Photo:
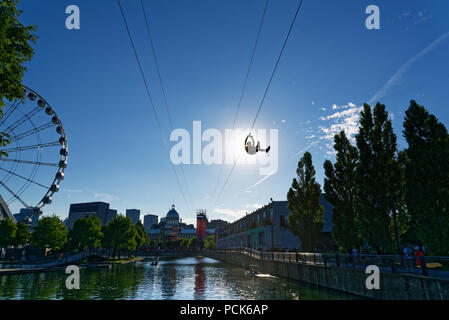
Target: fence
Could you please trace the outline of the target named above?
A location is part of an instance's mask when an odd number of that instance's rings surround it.
[[[428,276],[449,277],[449,257],[426,256],[414,257],[410,257],[395,255],[378,255],[360,254],[356,255],[333,253],[317,253],[295,252],[263,252],[254,250],[247,248],[229,248],[227,249],[217,249],[216,252],[235,253],[244,254],[258,260],[318,265],[325,266],[332,266],[346,268],[365,268],[369,265],[375,265],[384,271],[390,271],[393,273],[407,273],[420,274],[424,276]]]
[[[92,254],[87,251],[83,251],[83,252],[66,256],[60,257],[56,255],[41,258],[34,260],[30,263],[22,264],[21,267],[24,268],[45,268],[57,266],[75,262],[80,261],[86,258]]]

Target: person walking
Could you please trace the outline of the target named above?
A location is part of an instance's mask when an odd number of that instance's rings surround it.
[[[416,248],[418,249],[416,251],[415,249],[416,265],[417,267],[421,267],[421,259],[420,257],[424,256],[424,254],[421,247],[420,246]]]
[[[408,273],[409,272],[411,271],[412,257],[412,252],[411,248],[407,245],[406,245],[403,250],[404,257],[405,261],[405,265],[407,269]]]

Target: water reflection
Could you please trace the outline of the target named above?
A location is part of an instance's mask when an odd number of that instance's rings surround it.
[[[205,287],[205,281],[206,277],[204,269],[202,264],[197,264],[195,267],[195,280],[194,295],[194,299],[197,300],[202,300],[204,299]]]
[[[151,266],[151,261],[145,261],[120,265],[115,265],[110,269],[82,269],[80,273],[80,290],[67,290],[65,286],[66,274],[62,271],[46,273],[0,276],[0,299],[68,299],[72,300],[93,299],[193,299],[197,300],[210,299],[334,299],[351,299],[355,297],[333,291],[318,288],[304,284],[274,277],[250,277],[245,275],[245,270],[241,268],[224,264],[212,259],[201,257],[196,258],[191,257],[161,261],[159,266]]]

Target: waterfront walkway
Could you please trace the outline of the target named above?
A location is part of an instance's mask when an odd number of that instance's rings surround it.
[[[22,263],[9,264],[5,263],[8,267],[6,268],[0,268],[0,275],[8,275],[26,273],[57,271],[65,269],[65,265],[74,264],[89,267],[98,267],[105,268],[107,264],[109,268],[110,263],[91,263],[81,264],[82,261],[90,257],[95,256],[106,259],[110,257],[112,250],[94,249],[90,251],[87,250],[79,253],[66,253],[61,257],[58,255],[44,257]],[[129,263],[138,261],[152,257],[162,257],[171,258],[181,256],[188,256],[198,254],[199,250],[146,250],[133,252],[133,256],[138,256],[143,258],[128,260],[119,263]],[[122,256],[119,253],[119,260]],[[125,256],[128,258],[129,254]]]
[[[258,260],[285,262],[303,264],[322,266],[331,266],[352,269],[365,270],[368,265],[377,265],[382,273],[392,273],[417,275],[441,279],[449,279],[449,257],[436,257],[432,256],[420,257],[407,257],[395,255],[371,255],[363,254],[355,255],[345,254],[323,253],[287,252],[264,252],[253,250],[246,248],[233,248],[229,249],[222,249],[216,251],[234,254],[238,253],[247,255]]]
[[[48,257],[37,259],[32,262],[24,263],[19,263],[16,268],[10,268],[0,269],[0,275],[8,275],[26,273],[45,272],[52,271],[56,271],[64,269],[64,266],[70,264],[84,260],[90,256],[94,255],[94,252],[90,252],[84,251],[84,252],[73,254],[61,257]]]

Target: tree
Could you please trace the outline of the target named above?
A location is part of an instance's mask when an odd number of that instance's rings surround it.
[[[109,248],[113,248],[113,258],[117,257],[116,256],[117,250],[131,250],[136,247],[136,229],[132,222],[130,218],[119,215],[116,219],[112,220],[105,228],[104,241],[104,245]]]
[[[18,0],[0,0],[0,110],[4,105],[4,99],[11,101],[23,98],[22,78],[26,70],[25,63],[31,60],[34,53],[31,43],[35,43],[36,38],[34,34],[36,26],[25,26],[19,22],[19,18],[22,11],[17,9]]]
[[[181,248],[185,248],[188,247],[188,239],[184,239],[184,238],[180,240],[179,244]]]
[[[321,189],[320,185],[315,181],[315,170],[312,163],[312,157],[310,153],[306,152],[299,162],[296,172],[299,179],[294,178],[292,185],[287,194],[288,206],[291,213],[288,217],[289,226],[293,233],[300,239],[303,249],[310,251],[316,248],[319,236],[322,230],[324,222],[323,214],[324,212],[324,207],[320,205]]]
[[[29,242],[31,235],[31,234],[28,227],[25,223],[20,222],[16,224],[17,229],[16,232],[14,239],[14,245],[16,246],[25,245]]]
[[[58,217],[54,215],[55,216],[44,217],[38,220],[37,226],[35,227],[33,232],[31,236],[31,244],[37,247],[45,249],[49,249],[54,252],[62,251],[66,246],[68,242],[68,232],[62,220]]]
[[[149,245],[151,248],[155,248],[159,246],[158,245],[159,241],[154,239],[152,239],[149,241]]]
[[[103,237],[101,221],[97,216],[87,216],[89,217],[78,219],[75,223],[71,233],[71,244],[72,248],[76,248],[80,250],[84,250],[87,246],[90,251],[95,247],[99,246]]]
[[[139,220],[135,226],[136,232],[135,241],[136,239],[136,246],[137,248],[141,247],[145,245],[149,242],[149,238],[147,233],[144,228],[144,227],[140,221]]]
[[[412,223],[412,227],[416,232],[418,237],[428,248],[431,254],[440,255],[449,255],[449,135],[444,125],[439,122],[435,116],[431,114],[422,106],[412,100],[405,116],[403,133],[409,147],[405,152],[405,200]]]
[[[2,219],[4,220],[0,220],[0,255],[1,257],[1,252],[3,248],[5,248],[10,245],[13,245],[15,236],[16,235],[17,227],[15,223],[9,219]]]
[[[204,241],[204,248],[208,249],[212,249],[215,248],[215,237],[212,235],[210,235],[206,237]]]
[[[194,248],[198,246],[198,242],[197,238],[192,238],[190,239],[189,239],[188,243],[188,247],[190,248]]]
[[[365,104],[361,115],[359,133],[355,136],[359,153],[359,160],[356,171],[357,183],[356,220],[360,238],[374,247],[383,251],[392,251],[394,238],[399,242],[399,230],[404,231],[405,227],[397,225],[403,220],[404,212],[397,209],[401,207],[401,182],[402,173],[398,158],[396,139],[390,119],[384,105],[377,103],[372,114],[370,105]]]
[[[332,217],[333,225],[332,235],[337,245],[346,252],[352,249],[353,246],[359,245],[355,220],[356,182],[356,169],[358,158],[358,153],[357,148],[352,145],[346,136],[345,132],[342,131],[334,137],[334,148],[336,152],[336,161],[334,166],[328,159],[324,163],[325,174],[324,185],[325,197],[333,206],[333,212]]]

